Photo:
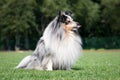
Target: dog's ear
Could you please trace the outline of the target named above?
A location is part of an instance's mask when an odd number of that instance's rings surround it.
[[[63,11],[59,10],[61,11],[58,11],[58,15],[60,18],[63,14]]]
[[[59,22],[63,22],[63,20],[64,12],[62,11],[58,11],[58,20]]]
[[[68,16],[65,16],[66,13],[62,11],[59,11],[58,14],[58,21],[64,23],[66,21],[67,17]],[[68,13],[67,12],[67,14],[68,14]],[[70,14],[70,13],[69,12],[69,14]]]
[[[72,12],[70,11],[65,11],[65,14],[71,16],[72,16]]]

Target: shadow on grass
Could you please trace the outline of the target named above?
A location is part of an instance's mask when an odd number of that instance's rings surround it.
[[[76,68],[72,68],[72,70],[84,70],[84,68],[74,67]]]

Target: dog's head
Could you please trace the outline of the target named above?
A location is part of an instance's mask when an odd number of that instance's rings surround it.
[[[73,14],[69,11],[64,11],[66,12],[59,11],[58,16],[58,21],[61,22],[61,27],[63,27],[63,29],[67,32],[75,32],[79,29],[77,28],[80,28],[80,26],[78,22],[74,21],[71,15]]]

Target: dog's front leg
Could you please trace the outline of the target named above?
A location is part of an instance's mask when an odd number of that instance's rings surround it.
[[[52,56],[48,55],[50,56],[45,56],[42,62],[42,66],[44,70],[47,70],[52,71],[53,70],[52,66],[53,66],[52,60]]]
[[[48,68],[46,70],[52,71],[54,69],[52,68],[53,64],[51,59],[50,58],[46,66]]]

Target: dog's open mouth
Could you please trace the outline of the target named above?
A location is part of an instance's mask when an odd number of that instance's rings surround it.
[[[72,31],[76,31],[82,26],[79,25],[77,26],[72,28]]]
[[[72,31],[77,31],[78,29],[78,27],[74,27],[73,26]]]

